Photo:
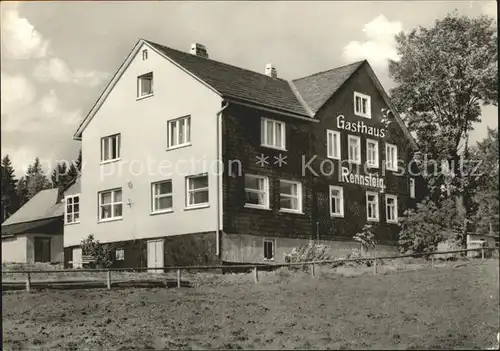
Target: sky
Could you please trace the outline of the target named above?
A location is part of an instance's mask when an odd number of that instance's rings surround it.
[[[2,1],[1,9],[1,154],[10,156],[19,178],[38,155],[46,171],[53,168],[57,160],[75,160],[81,143],[72,139],[74,132],[140,37],[177,49],[189,51],[191,43],[198,42],[207,47],[210,58],[244,68],[264,73],[266,63],[274,63],[280,77],[290,80],[364,59],[369,61],[387,91],[394,86],[388,74],[387,59],[397,59],[394,35],[402,31],[408,31],[419,25],[432,26],[435,21],[456,9],[461,14],[474,17],[484,14],[497,18],[497,6],[495,1],[435,1],[311,2],[287,1],[265,2],[211,2],[207,1],[163,2],[74,2],[8,2]],[[476,142],[486,136],[487,127],[494,128],[498,126],[498,107],[490,106],[483,109],[482,122],[477,124],[470,140]]]

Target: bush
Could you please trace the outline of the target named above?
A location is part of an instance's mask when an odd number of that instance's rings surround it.
[[[356,234],[353,238],[353,239],[361,244],[362,248],[365,252],[369,249],[375,247],[376,243],[375,236],[372,225],[366,224],[362,227],[362,231]]]
[[[319,261],[323,260],[327,260],[331,259],[330,255],[327,253],[328,249],[327,245],[322,244],[308,243],[307,245],[303,245],[293,249],[289,254],[285,254],[285,262],[287,263]]]
[[[111,267],[112,263],[112,255],[113,249],[110,244],[102,244],[97,240],[95,240],[94,235],[90,234],[87,238],[81,241],[82,255],[91,255],[94,261],[94,265],[99,268],[106,268]]]

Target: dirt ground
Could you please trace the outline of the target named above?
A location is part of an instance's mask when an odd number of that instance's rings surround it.
[[[258,284],[253,284],[251,275],[235,275],[233,283],[227,280],[208,280],[191,288],[132,288],[107,290],[103,289],[21,292],[3,292],[3,349],[8,350],[45,349],[108,349],[113,350],[136,349],[405,349],[475,349],[491,347],[496,341],[496,335],[499,331],[499,283],[498,260],[488,260],[484,262],[470,262],[455,267],[427,268],[382,274],[343,275],[320,272],[316,278],[304,273],[275,272],[263,274]]]

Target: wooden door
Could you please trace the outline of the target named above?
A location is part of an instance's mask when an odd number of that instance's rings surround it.
[[[164,262],[163,239],[157,240],[149,240],[147,244],[147,268],[154,268],[163,267]],[[162,273],[162,270],[150,270],[150,272],[158,273]]]
[[[34,239],[35,261],[36,262],[50,262],[51,260],[51,239],[46,237],[35,237]]]

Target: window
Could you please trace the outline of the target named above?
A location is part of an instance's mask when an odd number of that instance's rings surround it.
[[[340,141],[340,133],[337,131],[327,130],[327,157],[340,160],[341,156]]]
[[[354,92],[354,109],[355,115],[367,118],[371,118],[371,111],[370,96],[366,95],[356,92]]]
[[[187,188],[186,199],[187,207],[196,207],[208,204],[209,198],[208,177],[207,173],[202,175],[199,175],[187,177]]]
[[[101,162],[112,161],[120,159],[121,137],[119,133],[114,135],[108,136],[101,138]]]
[[[297,212],[302,212],[302,194],[301,183],[292,181],[284,180],[280,180],[280,211]]]
[[[374,192],[366,192],[366,200],[367,220],[370,221],[374,221],[378,222],[379,220],[379,212],[378,197],[378,193]]]
[[[269,195],[268,178],[266,177],[248,174],[245,174],[245,191],[246,201],[245,206],[248,207],[265,208],[269,208]]]
[[[173,205],[172,180],[168,180],[166,181],[158,182],[152,184],[152,213],[159,212],[163,212],[172,209]]]
[[[79,195],[72,195],[66,197],[65,218],[66,224],[76,223],[80,223],[79,216]]]
[[[103,220],[116,219],[122,218],[122,189],[116,189],[114,190],[104,191],[99,193],[99,220]]]
[[[409,180],[410,196],[411,198],[415,198],[415,182],[414,178],[410,178]]]
[[[344,215],[344,205],[343,192],[343,188],[338,186],[330,186],[330,212],[331,216],[338,217],[343,217]]]
[[[148,96],[153,94],[153,71],[138,77],[137,80],[137,96],[138,98]]]
[[[396,223],[398,222],[397,201],[397,196],[393,195],[386,194],[385,198],[386,206],[386,221],[389,223]]]
[[[374,140],[368,139],[366,140],[366,144],[367,152],[366,150],[367,160],[367,165],[370,167],[375,167],[375,168],[379,167],[379,157],[378,142]]]
[[[264,241],[264,260],[274,260],[275,254],[275,242],[274,240],[266,239]]]
[[[147,49],[143,49],[142,52],[142,58],[143,60],[147,60],[148,58],[148,53]]]
[[[281,149],[285,150],[286,146],[286,132],[285,123],[278,121],[265,118],[261,118],[261,145],[267,147]]]
[[[167,126],[168,143],[167,148],[173,148],[181,146],[190,144],[190,134],[191,136],[190,129],[191,125],[190,120],[190,116],[184,116],[186,117],[179,118],[174,120],[168,121]]]
[[[361,137],[350,135],[348,135],[348,160],[351,162],[360,164],[361,162],[360,138]]]
[[[124,250],[123,248],[120,248],[116,249],[115,253],[115,257],[117,261],[120,260],[125,260],[125,259],[124,255],[125,256]]]
[[[386,166],[388,170],[397,171],[398,164],[397,156],[398,158],[397,151],[397,146],[392,144],[386,143]]]

